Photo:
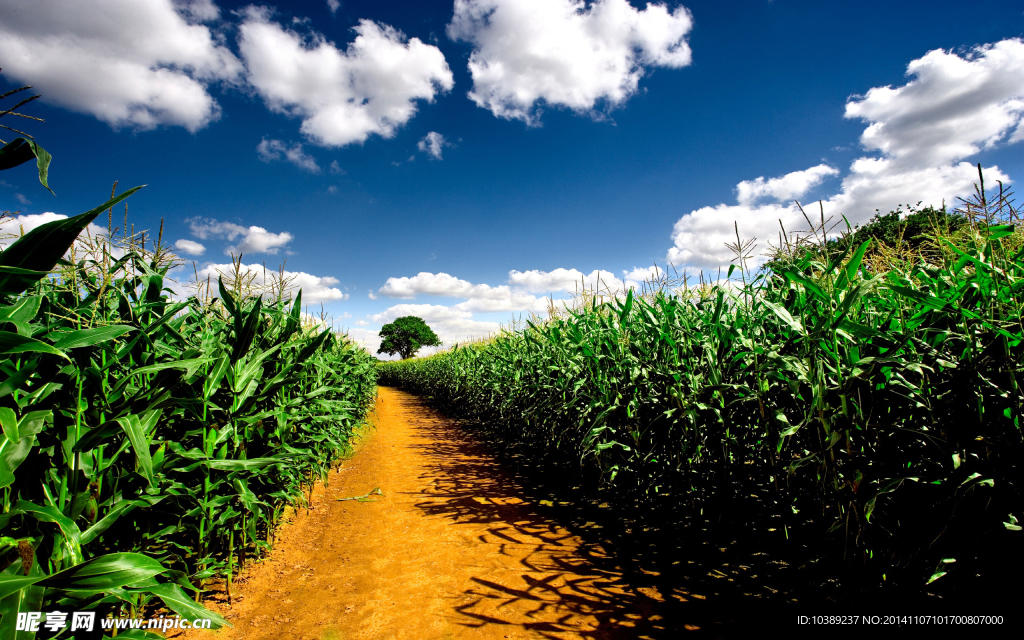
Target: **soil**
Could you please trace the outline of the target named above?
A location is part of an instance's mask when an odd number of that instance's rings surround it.
[[[531,500],[494,454],[462,428],[427,407],[421,398],[382,386],[372,418],[373,424],[353,457],[314,490],[310,510],[300,509],[279,533],[273,552],[264,561],[250,565],[236,581],[231,604],[218,592],[205,604],[225,616],[234,626],[218,631],[194,631],[171,636],[186,639],[256,640],[285,638],[322,640],[594,638],[598,639],[678,637],[679,631],[696,630],[699,625],[670,624],[663,615],[666,595],[671,605],[703,596],[674,592],[662,595],[650,581],[630,581],[601,545],[582,540],[552,518],[544,500]],[[378,487],[381,492],[360,500],[340,500],[367,494]]]
[[[279,530],[270,557],[248,566],[236,582],[230,604],[223,589],[214,589],[204,604],[225,616],[234,626],[218,631],[171,632],[170,637],[186,640],[360,640],[533,639],[642,640],[755,637],[770,629],[789,637],[820,637],[820,627],[797,622],[800,615],[1014,611],[1002,601],[1018,592],[1008,589],[1001,598],[992,596],[994,586],[970,599],[961,596],[942,601],[930,593],[897,597],[895,592],[843,590],[841,576],[822,559],[821,525],[813,517],[782,519],[775,513],[758,511],[768,498],[734,488],[732,502],[708,513],[688,511],[678,496],[666,494],[663,502],[638,503],[616,497],[612,489],[584,476],[580,464],[472,424],[446,419],[415,395],[381,386],[369,428],[359,440],[354,455],[314,489],[310,509],[299,508]],[[487,431],[488,445],[475,435]]]

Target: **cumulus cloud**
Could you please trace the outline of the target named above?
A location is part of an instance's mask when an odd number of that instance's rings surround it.
[[[60,219],[65,219],[67,216],[50,212],[40,214],[22,215],[0,219],[0,246],[6,247],[16,238],[45,223]]]
[[[963,160],[983,150],[1024,140],[1024,41],[1016,38],[973,48],[963,56],[941,50],[932,51],[907,65],[908,83],[898,87],[876,87],[847,101],[845,116],[868,123],[860,139],[863,147],[880,155],[855,158],[842,180],[839,191],[821,201],[825,216],[838,219],[841,213],[854,225],[866,223],[877,211],[887,212],[901,205],[955,205],[957,196],[969,196],[978,177],[976,166]],[[737,185],[737,204],[702,207],[682,217],[675,225],[667,259],[675,265],[712,269],[731,263],[733,255],[724,243],[735,242],[734,222],[743,238],[757,237],[763,252],[766,241],[780,235],[780,221],[788,232],[805,229],[807,224],[795,203],[756,203],[761,198],[780,200],[795,198],[835,172],[825,164],[776,178],[745,181]],[[983,169],[987,180],[1009,182],[1011,178],[994,166]],[[809,214],[820,217],[817,204]],[[759,255],[752,266],[764,261]]]
[[[422,303],[403,303],[395,305],[369,318],[378,323],[385,323],[406,315],[422,317],[448,344],[484,337],[499,330],[499,322],[477,320],[476,313],[497,313],[545,314],[553,303],[557,308],[572,302],[562,294],[586,288],[615,294],[629,287],[640,287],[643,281],[664,273],[655,266],[623,271],[623,278],[616,277],[611,271],[595,270],[587,274],[575,269],[510,271],[507,284],[497,285],[477,284],[443,273],[422,272],[413,277],[389,278],[379,292],[382,297],[413,299],[420,295],[462,299],[464,301],[449,305]]]
[[[551,271],[532,270],[523,272],[514,270],[509,272],[509,283],[518,289],[532,293],[573,292],[584,289],[603,289],[619,290],[623,288],[624,283],[611,272],[602,270],[595,270],[587,274],[575,269],[558,268]]]
[[[360,327],[346,329],[344,332],[350,340],[363,347],[371,354],[376,354],[381,342],[379,335],[379,328],[373,329],[369,329]],[[417,353],[418,356],[427,355],[436,349],[426,348]],[[385,359],[389,358],[385,353],[377,356],[378,358]],[[398,359],[397,355],[390,358],[392,359]]]
[[[342,301],[350,297],[335,286],[339,283],[338,279],[328,276],[319,277],[305,272],[284,270],[284,278],[290,281],[289,287],[293,290],[302,289],[302,299],[304,304],[333,301]],[[253,276],[253,286],[262,287],[272,282],[280,273],[276,270],[267,270],[263,264],[244,264],[239,268],[245,273]],[[204,266],[198,272],[199,280],[204,281],[208,278],[215,283],[220,276],[234,273],[234,264],[217,264],[211,263]]]
[[[917,168],[901,167],[898,162],[888,158],[874,158],[864,157],[854,161],[849,172],[843,179],[841,192],[825,200],[826,216],[830,213],[845,213],[852,224],[861,224],[869,220],[876,210],[886,212],[901,204],[915,204],[920,201],[925,205],[940,206],[946,202],[951,208],[957,204],[956,196],[965,197],[973,193],[975,184],[978,180],[978,171],[976,165],[965,161],[943,166]],[[984,167],[985,180],[993,184],[997,179],[1009,184],[1012,180],[996,166]]]
[[[239,61],[204,23],[218,19],[219,12],[210,0],[117,0],[66,2],[40,2],[36,0],[10,0],[0,4],[0,59],[5,73],[36,88],[46,100],[79,112],[87,113],[115,127],[150,129],[160,125],[182,126],[193,133],[219,117],[221,109],[208,91],[210,83],[237,81],[243,69]]]
[[[4,249],[21,236],[44,224],[58,220],[67,219],[66,215],[53,212],[45,212],[39,214],[19,215],[0,219],[0,249]],[[91,223],[82,233],[80,237],[87,236],[97,237],[106,235],[107,229]],[[84,249],[84,245],[80,244],[78,249]]]
[[[473,284],[445,273],[434,274],[427,272],[422,272],[413,277],[389,278],[383,287],[377,292],[385,297],[412,299],[421,294],[443,297],[466,298],[464,302],[448,307],[465,313],[484,312],[527,311],[539,312],[547,308],[545,299],[522,291],[514,290],[507,285],[492,286],[485,284]]]
[[[379,295],[392,298],[413,299],[420,295],[464,299],[458,303],[444,307],[460,314],[459,317],[469,317],[475,313],[510,312],[545,313],[552,302],[557,304],[567,301],[563,294],[586,290],[612,292],[622,291],[630,287],[639,287],[658,267],[623,271],[623,279],[606,270],[594,270],[587,274],[575,269],[558,268],[551,271],[531,270],[523,272],[510,270],[507,285],[474,284],[446,273],[423,272],[411,277],[390,277],[378,291]],[[376,298],[371,291],[371,299]]]
[[[738,225],[743,239],[756,238],[763,249],[766,239],[775,238],[780,232],[780,219],[788,232],[803,229],[806,225],[796,206],[792,204],[784,205],[774,203],[757,206],[733,205],[722,204],[700,208],[682,217],[674,226],[672,234],[674,245],[668,252],[667,261],[681,268],[691,268],[709,270],[728,265],[735,256],[724,244],[736,241],[734,225]],[[758,258],[753,266],[764,260]]]
[[[280,140],[263,138],[257,147],[257,152],[262,162],[269,162],[279,160],[285,160],[302,169],[319,174],[321,170],[314,157],[303,151],[303,145],[297,142],[290,145]]]
[[[397,317],[412,316],[421,317],[426,323],[469,318],[472,314],[470,312],[443,305],[421,304],[413,304],[403,303],[392,306],[382,312],[369,316],[371,320],[380,323],[386,323],[394,321]]]
[[[321,331],[330,326],[329,322],[330,318],[323,318],[319,315],[310,314],[304,311],[300,311],[300,320],[301,326],[315,329]]]
[[[380,294],[387,297],[413,299],[419,294],[447,297],[459,297],[464,298],[486,296],[490,295],[497,289],[485,284],[474,285],[468,281],[457,278],[446,273],[437,273],[421,272],[414,277],[390,277],[379,290]]]
[[[473,48],[468,64],[474,85],[468,95],[478,106],[488,109],[497,117],[522,120],[531,125],[539,124],[540,103],[592,113],[600,100],[610,109],[620,105],[637,92],[640,79],[649,67],[679,68],[691,64],[691,51],[686,39],[694,23],[687,8],[680,6],[671,11],[663,4],[649,4],[642,11],[635,8],[626,0],[594,0],[588,4],[581,0],[455,0],[454,17],[446,30],[451,39],[469,42]]]
[[[303,119],[301,130],[311,141],[321,145],[334,147],[363,142],[373,133],[388,139],[417,112],[417,100],[432,101],[438,93],[452,89],[453,78],[441,50],[414,37],[408,39],[397,29],[364,19],[354,29],[357,35],[343,52],[317,32],[304,36],[273,21],[269,9],[249,7],[239,28],[239,49],[247,68],[247,77],[270,109]]]
[[[233,223],[203,218],[193,218],[189,220],[191,233],[200,240],[215,239],[222,239],[232,242],[239,240],[236,244],[225,247],[224,255],[260,253],[277,254],[279,250],[292,241],[294,236],[288,232],[272,233],[259,226],[251,226],[247,227]]]
[[[762,198],[766,197],[782,201],[800,198],[812,188],[820,184],[826,177],[838,175],[840,171],[823,163],[805,170],[792,172],[783,176],[767,180],[762,176],[754,180],[741,182],[736,186],[737,200],[741,205],[749,205]]]
[[[332,15],[336,14],[339,9],[341,5],[341,0],[327,0],[327,5]]]
[[[445,146],[451,146],[451,143],[447,141],[443,135],[437,132],[431,131],[422,139],[417,144],[419,151],[423,152],[438,160],[442,160],[442,151]]]
[[[667,271],[668,265],[664,266],[652,265],[652,266],[640,268],[635,267],[631,270],[623,270],[623,280],[625,288],[642,289],[645,283],[654,281],[662,278],[668,275],[677,275]]]
[[[540,294],[561,294],[594,289],[618,291],[630,286],[637,286],[644,278],[628,282],[607,270],[594,270],[587,274],[575,269],[558,268],[551,271],[532,270],[523,272],[510,270],[507,284],[498,285],[474,284],[446,273],[436,273],[423,272],[411,277],[390,277],[378,291],[381,296],[394,298],[413,299],[420,295],[466,299],[450,308],[473,312],[490,312],[509,311],[542,312],[548,309],[548,298]],[[625,275],[630,277],[644,270],[635,270]]]
[[[175,248],[183,253],[194,256],[199,256],[205,253],[206,247],[201,243],[186,239],[180,239],[175,242]]]
[[[391,322],[398,317],[411,316],[420,317],[434,330],[445,345],[449,346],[456,342],[463,342],[493,334],[500,330],[500,324],[496,322],[473,320],[471,310],[441,305],[421,304],[397,304],[369,318],[375,322],[383,324]]]
[[[219,8],[214,4],[212,0],[171,0],[178,11],[191,21],[198,22],[210,22],[218,19],[220,15]]]
[[[542,313],[548,309],[548,299],[544,297],[538,297],[527,293],[515,291],[508,291],[505,295],[489,297],[475,297],[452,306],[454,308],[475,313],[502,312],[517,312]]]
[[[845,116],[869,123],[860,140],[865,149],[881,152],[897,166],[921,167],[946,165],[1003,142],[1009,136],[1019,141],[1022,135],[1021,122],[1024,115],[1024,41],[1015,38],[973,48],[964,57],[939,49],[909,63],[906,74],[913,79],[899,87],[874,87],[863,96],[856,96],[847,103]]]

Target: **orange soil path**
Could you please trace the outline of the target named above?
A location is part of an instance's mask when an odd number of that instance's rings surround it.
[[[330,477],[328,489],[318,484],[310,512],[303,510],[281,531],[270,558],[249,567],[236,584],[234,605],[214,601],[207,604],[227,617],[235,627],[215,632],[191,632],[177,636],[193,640],[218,638],[256,640],[285,638],[321,640],[596,638],[662,638],[667,630],[656,612],[661,596],[651,588],[631,589],[619,573],[595,567],[604,551],[584,543],[523,499],[520,488],[480,442],[406,392],[381,387],[371,429],[355,455]],[[343,501],[337,499],[365,494],[377,486],[384,493],[373,502]]]

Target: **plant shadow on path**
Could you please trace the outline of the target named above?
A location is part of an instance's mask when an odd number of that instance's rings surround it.
[[[609,492],[580,477],[577,464],[487,436],[485,445],[481,426],[449,420],[429,408],[425,399],[382,386],[378,400],[377,428],[342,471],[333,472],[329,487],[318,484],[309,510],[298,510],[266,560],[249,566],[231,607],[213,592],[207,601],[236,626],[213,634],[229,640],[410,640],[643,639],[749,637],[770,630],[792,638],[820,632],[820,626],[797,624],[797,616],[852,612],[844,591],[816,559],[820,550],[810,543],[819,536],[821,521],[790,519],[786,530],[775,515],[752,508],[767,501],[751,487],[736,487],[721,516],[668,509],[680,499],[670,496],[659,506],[614,503]],[[992,606],[907,608],[889,599],[868,607],[855,604],[857,615],[993,613]],[[180,635],[193,640],[209,639],[211,632],[187,632]]]
[[[733,487],[731,502],[713,517],[663,505],[680,502],[668,495],[662,506],[614,504],[607,491],[589,486],[575,463],[490,435],[483,445],[484,426],[445,418],[419,410],[413,426],[422,434],[418,445],[428,465],[423,477],[432,483],[428,498],[416,504],[427,515],[444,517],[456,523],[488,526],[480,541],[517,560],[520,572],[516,579],[499,582],[478,577],[464,595],[473,600],[456,608],[461,626],[519,625],[539,637],[627,638],[744,637],[768,626],[799,637],[813,629],[797,624],[797,616],[840,613],[913,615],[962,602],[942,602],[929,594],[861,593],[855,596],[835,567],[821,561],[820,524],[829,514],[790,519],[787,528],[757,506],[772,502],[761,487]],[[529,606],[527,618],[558,612],[557,622],[520,623],[502,611]],[[403,394],[401,402],[426,408],[429,400]],[[594,621],[592,627],[578,624],[581,617]]]
[[[731,566],[729,548],[709,550],[706,543],[693,545],[692,555],[704,558],[699,564],[685,564],[667,572],[660,557],[668,556],[665,539],[614,512],[609,506],[589,497],[571,501],[567,495],[545,491],[544,481],[560,482],[571,475],[563,465],[534,464],[511,448],[485,446],[468,426],[413,407],[427,405],[423,399],[403,394],[398,401],[409,405],[412,427],[419,432],[417,443],[426,464],[422,478],[429,486],[426,498],[415,505],[428,516],[447,518],[455,523],[487,528],[477,541],[494,547],[494,553],[515,561],[519,574],[492,580],[493,566],[472,579],[472,586],[463,594],[469,602],[456,606],[460,625],[477,628],[496,625],[527,630],[532,637],[635,638],[716,637],[743,626],[737,595],[745,599],[774,596],[770,587],[754,586],[771,565],[766,556],[759,567],[747,564]],[[716,574],[707,568],[710,553],[721,570]]]

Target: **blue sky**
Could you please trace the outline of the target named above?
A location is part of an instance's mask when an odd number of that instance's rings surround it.
[[[52,155],[51,195],[40,187],[28,165],[3,173],[0,209],[17,211],[23,224],[86,210],[103,201],[111,186],[149,185],[128,201],[135,227],[157,229],[161,217],[181,257],[214,274],[232,249],[245,251],[244,262],[301,273],[306,295],[373,349],[376,329],[396,316],[423,316],[448,343],[486,334],[510,319],[543,309],[543,297],[565,298],[579,276],[627,286],[654,264],[713,270],[725,262],[734,219],[764,252],[781,219],[795,226],[793,201],[825,201],[826,212],[860,222],[900,204],[949,201],[971,189],[971,164],[982,162],[990,178],[1017,179],[1023,171],[1024,13],[1019,2],[837,3],[779,1],[628,3],[624,0],[467,0],[440,2],[296,2],[260,5],[222,0],[92,0],[75,2],[0,0],[0,90],[31,83],[44,97],[26,109],[47,123],[20,121]]]

